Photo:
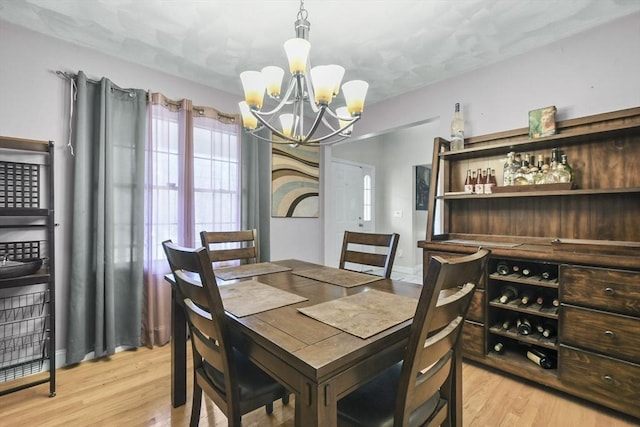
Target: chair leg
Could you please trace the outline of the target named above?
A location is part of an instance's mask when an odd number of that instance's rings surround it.
[[[190,427],[198,427],[199,423],[201,409],[202,399],[202,389],[198,385],[194,377],[193,397],[192,402],[192,406],[190,423]]]
[[[290,396],[288,391],[287,391],[282,398],[282,401],[283,405],[288,405],[290,400]]]
[[[273,402],[272,402],[265,405],[266,413],[269,415],[273,413]]]

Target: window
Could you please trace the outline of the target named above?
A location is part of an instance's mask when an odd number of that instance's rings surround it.
[[[148,212],[147,229],[151,234],[149,253],[153,260],[167,262],[160,242],[169,239],[182,245],[195,247],[200,246],[199,231],[240,230],[240,139],[238,126],[221,122],[211,117],[194,117],[190,120],[191,132],[185,132],[183,127],[189,125],[180,122],[181,113],[169,111],[162,105],[152,105],[150,145],[147,154],[147,183],[148,187],[146,204]],[[181,135],[191,135],[193,142],[184,141],[188,138]]]
[[[371,195],[371,176],[365,173],[364,178],[363,187],[364,191],[363,198],[363,221],[371,221],[371,202],[372,204]]]

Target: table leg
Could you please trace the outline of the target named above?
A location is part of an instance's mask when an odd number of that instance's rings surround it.
[[[177,407],[186,404],[186,385],[187,387],[186,374],[187,367],[186,354],[187,337],[186,330],[186,319],[184,311],[176,297],[176,291],[172,286],[171,321],[172,334],[171,345],[171,399],[173,407]]]
[[[332,387],[329,383],[317,385],[307,383],[301,397],[299,403],[296,395],[296,414],[295,425],[307,427],[318,426],[333,426],[337,425],[337,399]]]

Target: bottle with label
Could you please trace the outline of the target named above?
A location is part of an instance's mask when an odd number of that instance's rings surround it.
[[[537,167],[538,171],[534,178],[534,184],[544,184],[546,179],[546,175],[549,169],[549,165],[545,163],[544,159],[544,155],[540,154],[537,157]]]
[[[483,194],[484,192],[484,179],[482,173],[482,169],[478,167],[477,174],[477,179],[474,190],[476,194]]]
[[[451,125],[451,151],[458,151],[464,149],[464,121],[462,113],[460,109],[460,104],[456,102],[455,107],[454,116]]]
[[[477,181],[477,176],[475,171],[473,171],[472,174],[471,184],[472,188],[472,192],[475,192],[475,188]]]
[[[472,173],[470,169],[468,169],[464,184],[464,192],[469,194],[473,193],[474,188],[474,184],[472,182]]]
[[[509,152],[503,166],[503,186],[508,186],[513,185],[513,178],[512,167],[515,162],[515,152]]]
[[[511,285],[506,285],[502,287],[501,292],[499,299],[500,303],[506,304],[507,303],[512,300],[516,299],[518,296],[518,289],[515,287]]]
[[[558,173],[558,167],[560,159],[559,160],[558,148],[553,148],[551,152],[551,159],[549,171],[546,175],[545,184],[552,184],[560,182],[560,177]]]
[[[484,193],[486,194],[490,194],[492,193],[492,189],[496,184],[495,174],[495,170],[494,170],[487,168],[486,172],[487,176],[487,178],[484,184]]]
[[[547,353],[535,348],[530,348],[526,354],[527,358],[539,366],[545,369],[552,369],[556,366],[556,362],[554,358],[547,354]]]

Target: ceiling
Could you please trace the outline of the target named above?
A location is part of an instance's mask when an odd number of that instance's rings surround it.
[[[311,60],[313,64],[336,63],[346,67],[345,80],[362,79],[371,83],[366,102],[371,104],[475,69],[559,40],[640,10],[640,0],[308,0],[304,3],[310,23]],[[276,64],[286,69],[286,58],[281,43],[294,36],[293,24],[299,9],[299,0],[0,0],[0,25],[5,21],[57,38],[234,94],[243,97],[238,74],[243,71]]]

